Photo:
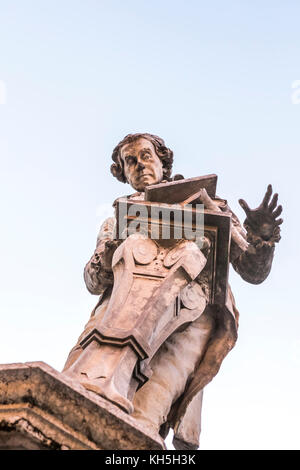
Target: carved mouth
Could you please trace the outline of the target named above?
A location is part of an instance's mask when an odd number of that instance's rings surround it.
[[[142,174],[137,177],[138,181],[139,180],[143,178],[151,176],[150,177],[153,175],[146,173],[148,174]]]

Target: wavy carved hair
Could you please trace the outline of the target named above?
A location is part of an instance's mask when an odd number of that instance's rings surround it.
[[[128,134],[114,149],[112,155],[112,159],[114,162],[111,166],[111,172],[120,182],[126,183],[127,181],[124,171],[124,166],[123,161],[120,154],[121,148],[125,145],[133,142],[141,138],[147,139],[149,141],[153,144],[156,153],[162,162],[163,170],[163,174],[165,179],[169,179],[172,171],[173,157],[173,153],[170,149],[165,146],[164,140],[157,136],[147,133],[138,133],[134,134]]]

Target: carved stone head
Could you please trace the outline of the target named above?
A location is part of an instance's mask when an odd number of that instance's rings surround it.
[[[144,191],[146,186],[159,183],[164,179],[169,179],[171,174],[173,159],[173,152],[165,146],[163,139],[154,135],[146,133],[140,133],[136,134],[129,134],[115,147],[112,156],[114,162],[111,166],[111,172],[119,181],[130,184],[136,191]]]

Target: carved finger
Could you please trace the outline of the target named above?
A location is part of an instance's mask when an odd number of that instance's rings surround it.
[[[207,192],[205,188],[200,189],[201,193],[200,198],[205,207],[205,208],[218,211],[218,207],[215,202],[211,199]]]
[[[272,186],[273,185],[269,184],[266,192],[262,203],[265,208],[267,206],[269,201],[272,194]]]
[[[283,219],[282,218],[277,220],[276,219],[275,223],[277,226],[281,225],[283,223]]]
[[[276,235],[280,234],[280,227],[279,226],[275,226],[273,234]]]
[[[275,193],[271,201],[269,206],[269,210],[272,211],[274,210],[277,204],[278,199],[278,195],[279,194]]]
[[[279,205],[275,211],[274,211],[272,215],[273,215],[274,218],[276,218],[282,213],[282,209],[283,210],[281,205]]]
[[[245,200],[241,199],[239,199],[239,203],[245,212],[247,216],[248,216],[251,210]]]
[[[275,242],[279,242],[281,238],[280,233],[280,227],[278,226],[276,226],[274,230],[273,237],[273,238]]]
[[[209,197],[205,188],[201,188],[199,191],[200,195],[200,198],[203,200],[207,200]]]

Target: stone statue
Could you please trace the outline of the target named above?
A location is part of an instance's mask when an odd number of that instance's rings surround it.
[[[100,297],[82,334],[69,356],[62,372],[76,379],[86,388],[104,397],[124,410],[145,426],[149,426],[165,438],[170,428],[174,429],[174,446],[178,449],[197,449],[199,445],[200,422],[203,388],[217,373],[225,356],[234,345],[237,337],[238,313],[232,293],[226,281],[223,306],[211,300],[208,260],[212,249],[212,241],[206,231],[201,243],[196,240],[152,240],[143,233],[135,233],[123,239],[116,235],[116,217],[111,217],[104,222],[100,230],[95,251],[84,271],[84,279],[89,292]],[[231,230],[231,239],[228,243],[228,260],[245,281],[255,284],[263,282],[270,272],[276,242],[280,241],[281,207],[277,205],[278,195],[272,197],[272,188],[270,184],[258,209],[251,209],[243,199],[239,201],[246,214],[244,229],[224,199],[210,196],[205,188],[200,188],[197,194],[198,199],[204,206],[207,217],[220,217]],[[173,154],[161,138],[147,133],[127,135],[113,150],[111,172],[119,181],[130,184],[136,192],[128,197],[128,201],[145,204],[145,189],[151,185],[168,184],[171,180]],[[174,178],[180,182],[181,175]]]

